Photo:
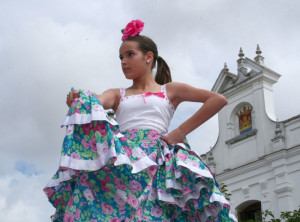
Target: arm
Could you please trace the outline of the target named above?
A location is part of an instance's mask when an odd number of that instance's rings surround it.
[[[196,102],[200,102],[204,103],[200,109],[192,116],[184,122],[177,128],[168,134],[165,139],[168,144],[174,144],[182,141],[186,135],[201,125],[213,116],[224,107],[227,103],[227,99],[223,96],[219,94],[206,90],[195,88],[186,84],[173,82],[167,84],[167,89],[168,95],[171,101],[176,108],[181,102],[187,101]]]
[[[119,89],[110,89],[100,94],[92,93],[100,102],[103,105],[104,109],[112,109],[115,111],[117,108],[120,98],[120,94]],[[75,98],[79,98],[78,90],[74,90],[70,92],[69,93],[66,103],[70,107],[72,103]]]
[[[95,95],[102,105],[103,105],[104,109],[113,109],[115,112],[119,104],[120,98],[120,90],[118,89],[110,89],[98,95],[94,93],[93,94]]]

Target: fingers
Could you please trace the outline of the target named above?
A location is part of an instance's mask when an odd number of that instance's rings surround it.
[[[169,142],[171,142],[168,136],[169,135],[164,135],[162,136],[164,141],[169,145],[172,144]]]
[[[72,102],[70,95],[70,92],[67,96],[67,100],[66,103],[68,106],[69,108],[71,106]]]
[[[172,132],[167,135],[162,135],[162,139],[169,145],[177,145],[175,144],[183,142],[183,139],[185,139],[180,137],[182,136],[174,134],[174,132]]]
[[[74,91],[70,91],[67,96],[67,100],[66,103],[68,106],[69,107],[70,107],[75,98],[79,98],[80,97],[79,95],[79,91],[77,90],[72,90]]]
[[[69,102],[69,94],[67,94],[67,96],[66,103],[68,107],[70,107]]]
[[[72,91],[70,92],[74,94],[72,95],[76,95],[75,98],[79,98],[79,90],[75,89]]]

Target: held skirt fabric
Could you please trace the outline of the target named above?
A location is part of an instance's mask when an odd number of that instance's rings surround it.
[[[106,114],[100,102],[90,92],[80,90],[80,98],[74,101],[63,123],[66,128],[66,135],[63,142],[60,165],[57,172],[44,189],[49,200],[56,209],[53,221],[58,222],[71,222],[75,221],[94,222],[149,221],[153,222],[158,221],[235,221],[234,216],[229,211],[230,206],[222,194],[212,172],[190,148],[186,140],[182,143],[170,146],[163,139],[163,135],[154,130],[148,129],[134,129],[120,132],[117,122]]]

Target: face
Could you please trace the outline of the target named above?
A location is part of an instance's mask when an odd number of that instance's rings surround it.
[[[138,48],[138,43],[133,41],[124,41],[120,48],[120,57],[122,69],[124,74],[127,79],[135,79],[139,77],[147,72],[149,68],[149,63],[147,63],[147,55],[144,55],[142,51]]]

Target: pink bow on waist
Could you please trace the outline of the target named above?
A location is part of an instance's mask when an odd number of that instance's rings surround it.
[[[150,92],[147,93],[143,94],[142,93],[143,100],[144,98],[144,102],[146,105],[145,97],[152,95],[159,96],[157,97],[165,98],[165,96],[163,92],[154,93]]]

